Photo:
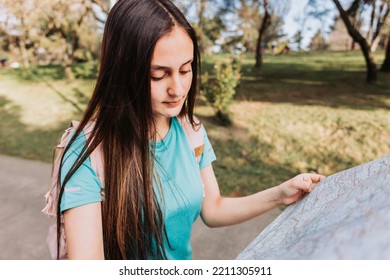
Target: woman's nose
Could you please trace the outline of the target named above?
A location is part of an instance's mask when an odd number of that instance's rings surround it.
[[[168,89],[168,93],[169,95],[180,96],[183,90],[182,82],[179,76],[180,75],[172,75],[171,77],[171,81],[170,81]]]

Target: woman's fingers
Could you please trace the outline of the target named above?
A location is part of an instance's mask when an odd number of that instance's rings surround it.
[[[302,184],[302,182],[303,181],[303,185],[301,185],[301,188],[305,191],[307,192],[311,192],[315,185],[319,182],[325,178],[325,176],[318,174],[309,173],[305,173],[297,176],[302,178],[299,179],[303,180],[299,183]]]

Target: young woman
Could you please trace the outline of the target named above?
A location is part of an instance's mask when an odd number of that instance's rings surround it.
[[[190,238],[193,223],[200,214],[205,224],[211,227],[231,225],[245,221],[280,205],[288,205],[300,199],[306,192],[310,192],[315,184],[323,177],[315,174],[301,174],[273,188],[243,198],[226,198],[220,196],[219,188],[211,164],[216,158],[203,126],[193,116],[197,85],[199,58],[197,40],[193,29],[178,9],[168,0],[119,0],[110,12],[105,27],[102,46],[99,72],[94,92],[79,126],[66,148],[61,167],[61,203],[58,210],[64,217],[69,259],[191,259],[192,253]],[[183,118],[188,119],[194,130],[202,130],[204,137],[204,150],[198,163],[195,158],[180,122]],[[102,149],[104,170],[104,202],[101,194],[102,186],[91,164],[89,155],[96,148]],[[93,120],[95,124],[92,133],[86,137],[81,130]]]

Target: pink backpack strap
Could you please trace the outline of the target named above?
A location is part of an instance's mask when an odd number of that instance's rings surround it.
[[[104,175],[103,158],[101,144],[99,144],[91,154],[90,156],[91,166],[95,171],[101,184],[101,192],[102,198],[104,201],[105,196],[104,187],[105,180],[104,182]],[[95,122],[90,122],[85,126],[83,131],[87,138],[91,134],[94,128],[95,124]]]
[[[59,169],[61,162],[60,158],[61,158],[68,141],[69,134],[77,127],[78,123],[77,121],[72,121],[62,135],[60,141],[54,149],[52,163],[51,178],[58,178]],[[56,198],[58,194],[57,184],[57,180],[52,180],[51,185],[49,189],[45,195],[46,206],[41,210],[44,214],[50,217],[55,217],[57,213],[57,202]]]
[[[73,130],[74,132],[80,123],[77,121],[72,121],[63,134],[59,143],[56,147],[53,155],[53,159],[51,181],[51,185],[48,192],[45,195],[46,205],[42,211],[42,212],[49,217],[51,222],[49,226],[49,229],[46,241],[48,246],[49,252],[52,258],[52,259],[57,259],[57,255],[61,259],[67,259],[67,249],[63,217],[61,214],[60,219],[60,228],[58,229],[60,233],[59,238],[57,235],[57,213],[59,188],[57,180],[61,163],[61,158],[68,143],[69,139],[69,135]],[[101,194],[104,201],[104,190],[103,185],[104,183],[102,154],[100,144],[90,155],[91,165],[97,174],[102,186]],[[92,131],[95,123],[91,122],[83,130],[86,138],[90,137]],[[58,243],[59,241],[59,248],[57,248]]]
[[[204,151],[204,133],[202,125],[199,125],[195,130],[192,126],[190,122],[187,117],[181,117],[183,118],[178,118],[178,119],[184,130],[186,134],[191,147],[195,157],[197,159],[198,163],[200,162],[200,158]],[[196,122],[200,122],[199,121],[198,119],[194,117]]]
[[[189,121],[187,117],[178,118],[178,119],[185,132],[193,153],[199,165],[200,161],[200,157],[202,156],[205,147],[204,142],[204,129],[201,124],[197,126],[195,130]],[[202,181],[203,193],[203,197],[205,197],[205,187]],[[194,117],[195,121],[200,124],[199,120],[198,119]]]
[[[78,121],[72,120],[67,128],[62,135],[60,142],[57,145],[53,154],[52,166],[51,177],[57,178],[61,162],[59,159],[62,155],[67,144],[69,139],[69,134],[73,131],[78,127],[79,123]],[[103,189],[104,179],[104,173],[102,157],[101,150],[101,145],[97,145],[99,146],[94,150],[90,156],[91,165],[97,174]],[[57,186],[55,181],[51,186],[49,190],[45,195],[46,202],[50,201],[42,211],[47,215],[52,216],[56,216],[56,210],[57,204],[52,202],[53,196],[55,197],[57,194]],[[83,130],[86,137],[92,132],[95,123],[91,122]]]

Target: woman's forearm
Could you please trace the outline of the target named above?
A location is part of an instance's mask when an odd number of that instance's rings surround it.
[[[206,225],[213,227],[226,226],[241,223],[264,213],[281,205],[282,203],[280,192],[277,187],[274,187],[248,196],[236,198],[226,197],[219,197],[214,200],[216,201],[204,201],[210,205],[203,205],[202,218]]]

